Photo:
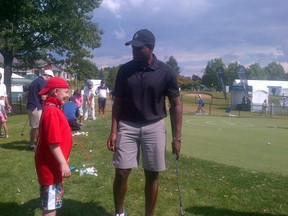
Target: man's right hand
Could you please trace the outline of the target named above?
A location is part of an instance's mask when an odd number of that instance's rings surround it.
[[[115,146],[117,138],[117,134],[111,134],[107,141],[107,146],[108,150],[113,151],[115,151]]]

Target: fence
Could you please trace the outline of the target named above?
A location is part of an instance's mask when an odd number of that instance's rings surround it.
[[[205,95],[201,95],[205,98],[205,104],[204,109],[206,115],[221,116],[231,115],[235,116],[244,117],[256,117],[265,116],[265,114],[261,114],[262,109],[262,105],[256,105],[252,104],[249,108],[240,106],[236,107],[230,107],[230,102],[229,97],[226,101],[224,98],[220,98]],[[181,96],[183,107],[183,114],[199,114],[196,113],[198,106],[198,101],[197,94],[184,94]],[[270,104],[267,111],[267,117],[279,118],[288,117],[288,107],[284,107],[279,105]],[[13,114],[27,114],[26,107],[26,101],[25,97],[19,97],[12,102],[13,108]],[[112,101],[109,99],[107,99],[106,108],[107,113],[111,112],[112,108]],[[98,103],[97,97],[96,96],[95,101],[96,112],[97,111]],[[168,101],[167,106],[168,108]]]

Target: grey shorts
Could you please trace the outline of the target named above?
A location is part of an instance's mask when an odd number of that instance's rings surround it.
[[[36,107],[33,111],[28,110],[29,124],[31,128],[39,128],[40,121],[42,113],[42,110],[38,110]]]
[[[128,169],[138,167],[140,154],[142,158],[142,165],[145,170],[158,172],[166,169],[166,125],[164,119],[148,124],[135,123],[124,121],[119,121],[118,129],[116,147],[113,158],[113,164],[115,168]]]

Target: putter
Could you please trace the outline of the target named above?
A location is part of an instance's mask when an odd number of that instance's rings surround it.
[[[21,136],[24,136],[24,130],[26,126],[29,119],[27,119],[21,132]]]
[[[180,190],[179,181],[179,170],[178,159],[176,158],[176,154],[175,156],[175,167],[176,171],[177,185],[178,190],[179,202],[180,211],[181,215],[184,215],[185,213],[182,203],[182,198]]]
[[[176,154],[175,155],[175,166],[176,174],[177,184],[179,200],[180,214],[182,215],[186,214],[185,213],[182,203],[182,199],[180,190],[179,181],[179,169],[178,160]],[[174,127],[174,123],[172,117],[172,113],[171,108],[170,106],[169,111],[170,119],[172,135],[172,141],[174,137],[175,128]]]

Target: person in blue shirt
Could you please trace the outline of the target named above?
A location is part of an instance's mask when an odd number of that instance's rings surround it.
[[[80,112],[79,108],[73,101],[69,100],[68,102],[64,103],[64,106],[63,104],[62,109],[68,121],[70,127],[72,131],[76,131],[80,130],[80,126],[78,122],[77,121],[80,114]]]

